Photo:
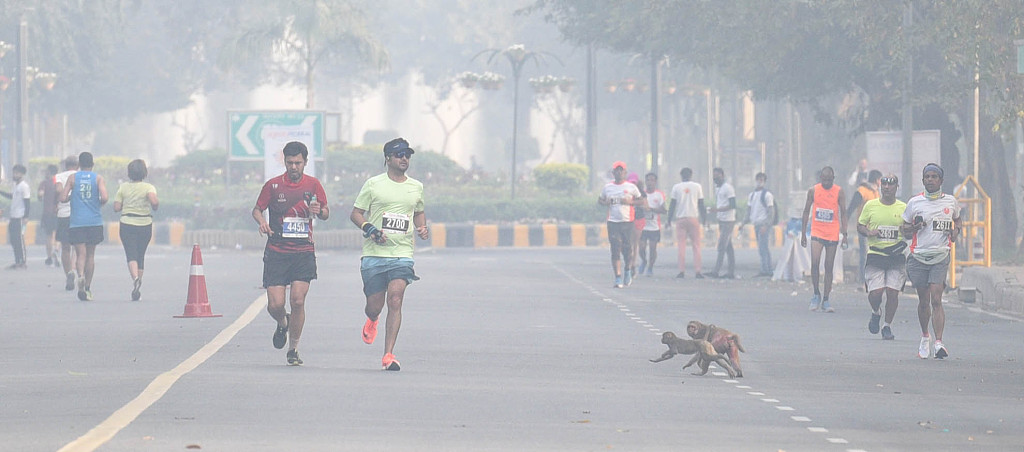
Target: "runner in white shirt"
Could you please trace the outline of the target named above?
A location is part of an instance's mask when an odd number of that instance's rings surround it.
[[[665,195],[658,187],[658,176],[654,173],[648,173],[645,177],[645,188],[648,208],[644,209],[646,220],[640,239],[638,251],[641,260],[638,275],[646,272],[646,276],[653,276],[653,268],[657,259],[657,248],[661,238],[661,214],[666,213],[665,206]],[[650,257],[648,261],[648,250]]]
[[[930,163],[924,167],[922,180],[926,191],[910,198],[903,216],[903,232],[905,237],[911,237],[910,252],[906,267],[907,276],[917,291],[919,298],[918,313],[922,336],[919,346],[919,358],[929,358],[930,350],[929,320],[935,335],[934,354],[935,359],[942,359],[949,355],[942,341],[945,319],[945,314],[941,299],[950,262],[950,247],[957,239],[961,229],[960,208],[955,197],[941,192],[944,170],[936,164]]]
[[[703,278],[700,253],[701,229],[700,225],[705,222],[706,217],[702,185],[692,180],[692,169],[683,167],[680,173],[682,181],[672,186],[668,214],[669,221],[666,226],[671,227],[674,221],[678,260],[678,271],[677,278],[685,278],[685,251],[688,237],[691,244],[694,263],[695,277],[699,279]]]
[[[632,241],[634,225],[634,216],[633,201],[642,197],[639,189],[633,184],[626,181],[626,163],[618,161],[613,164],[614,181],[606,184],[598,200],[601,205],[608,206],[607,227],[608,238],[611,250],[611,262],[615,277],[614,287],[620,288],[631,285],[632,275],[630,271],[632,264]]]
[[[60,259],[66,280],[65,290],[70,291],[75,289],[75,274],[73,253],[74,249],[71,245],[69,236],[70,218],[71,212],[70,201],[58,201],[57,208],[57,228],[55,236],[60,245],[61,252]],[[64,185],[78,171],[78,156],[67,156],[63,162],[64,171],[59,173],[55,177],[55,182],[57,193],[63,193]]]

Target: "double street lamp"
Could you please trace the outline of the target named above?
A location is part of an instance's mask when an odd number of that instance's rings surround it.
[[[519,44],[503,49],[489,49],[482,51],[473,57],[473,60],[484,54],[489,54],[487,61],[488,65],[499,55],[506,57],[512,71],[514,87],[513,109],[512,151],[511,174],[511,199],[515,199],[515,192],[517,181],[516,171],[517,167],[517,155],[519,104],[519,83],[524,65],[532,60],[538,67],[545,57],[549,57],[561,62],[558,58],[548,52],[527,51],[524,45]]]

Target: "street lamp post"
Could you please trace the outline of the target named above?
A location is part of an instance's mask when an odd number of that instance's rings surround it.
[[[28,79],[29,73],[27,59],[28,36],[27,27],[27,22],[23,16],[19,23],[18,58],[18,74],[17,78],[18,88],[17,137],[17,145],[15,149],[15,163],[24,163],[25,134],[27,125],[28,107]]]
[[[3,142],[3,109],[5,101],[5,93],[10,84],[11,80],[5,75],[1,64],[0,66],[0,146]],[[0,40],[0,61],[2,61],[5,55],[9,52],[14,49],[14,45],[1,41]]]
[[[515,44],[503,50],[497,49],[489,49],[482,51],[473,57],[473,60],[485,53],[490,53],[487,61],[489,65],[497,55],[504,55],[509,63],[512,71],[514,88],[513,101],[512,151],[511,174],[511,199],[514,199],[517,180],[516,172],[517,168],[517,155],[519,103],[519,88],[522,69],[526,62],[532,60],[538,67],[545,56],[553,58],[560,62],[555,56],[547,52],[527,51],[523,44]]]

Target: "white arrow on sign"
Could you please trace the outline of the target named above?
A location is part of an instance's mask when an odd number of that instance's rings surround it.
[[[253,142],[249,139],[248,134],[258,119],[256,115],[248,115],[236,134],[236,137],[247,154],[252,155],[260,155],[259,150]]]

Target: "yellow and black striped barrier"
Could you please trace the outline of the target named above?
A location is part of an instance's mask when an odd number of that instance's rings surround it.
[[[546,247],[581,247],[608,246],[606,223],[582,224],[578,223],[508,224],[430,223],[431,233],[428,241],[417,240],[418,246],[429,246],[437,248]],[[266,238],[256,233],[254,229],[234,230],[187,230],[184,221],[154,222],[152,243],[175,246],[190,246],[194,244],[250,248],[264,246]],[[357,228],[344,228],[335,230],[317,231],[316,236],[317,248],[357,249],[361,247],[364,239]],[[737,231],[734,241],[735,248],[757,248],[752,226],[748,225]],[[27,244],[42,244],[38,220],[27,222],[24,233]],[[105,225],[106,243],[119,245],[119,222],[110,222]],[[703,246],[714,247],[717,240],[717,225],[712,225],[703,235]],[[775,226],[772,246],[779,246],[783,241],[783,226]],[[0,244],[7,245],[7,221],[0,221]],[[666,245],[674,242],[674,231],[668,232],[663,231],[661,244]]]
[[[182,239],[185,232],[185,222],[171,221],[173,222],[154,222],[153,235],[150,243],[164,245],[179,246],[183,244]],[[26,244],[44,244],[39,220],[31,220],[25,223],[23,233]],[[119,231],[119,222],[107,222],[104,227],[105,243],[120,244]],[[8,222],[2,221],[0,225],[0,244],[8,244]],[[184,243],[189,246],[192,244]]]
[[[571,247],[604,246],[608,244],[606,227],[605,223],[587,224],[508,224],[432,223],[429,245],[435,248],[457,247],[478,248],[501,247]],[[747,225],[735,233],[734,245],[738,248],[757,248],[752,225]],[[717,225],[712,225],[704,234],[704,243],[714,247],[717,240]],[[783,226],[775,226],[771,235],[773,242],[772,246],[779,246],[783,241]],[[667,233],[663,230],[662,243],[671,243],[674,237],[666,237]]]
[[[603,224],[503,224],[433,223],[431,227],[431,236],[430,245],[435,248],[458,247],[482,248],[493,247],[574,247],[597,246],[607,242],[607,233]]]

